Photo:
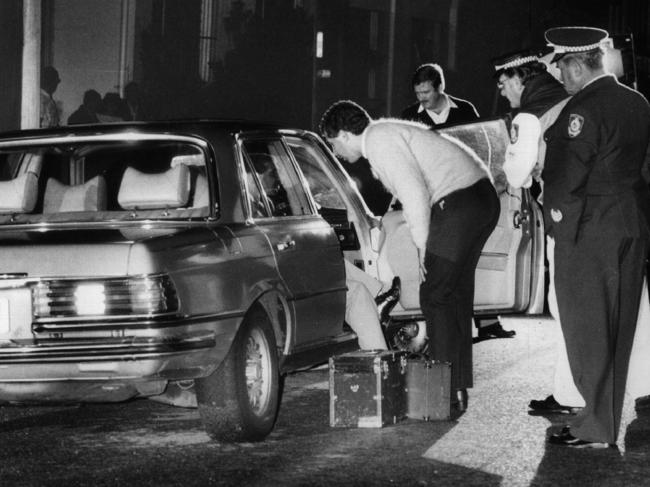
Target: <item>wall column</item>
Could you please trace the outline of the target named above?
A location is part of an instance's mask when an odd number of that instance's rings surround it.
[[[41,31],[41,0],[23,0],[23,33],[22,82],[21,111],[21,129],[40,127],[40,81]]]

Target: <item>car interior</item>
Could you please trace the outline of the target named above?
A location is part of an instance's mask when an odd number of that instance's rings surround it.
[[[105,219],[107,211],[111,218],[180,218],[208,216],[210,199],[204,154],[200,149],[189,144],[152,142],[136,144],[105,143],[34,147],[0,153],[0,222],[21,222]],[[121,216],[114,213],[129,212]]]

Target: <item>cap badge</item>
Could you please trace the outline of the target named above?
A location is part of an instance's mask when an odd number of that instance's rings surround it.
[[[518,139],[519,125],[515,123],[513,123],[510,130],[510,140],[511,144],[516,144],[516,143]]]
[[[569,119],[568,132],[569,137],[574,138],[580,134],[584,124],[584,118],[580,115],[575,114],[571,114]]]
[[[558,223],[562,220],[563,216],[561,211],[556,209],[554,209],[552,208],[550,212],[552,220],[557,223]]]

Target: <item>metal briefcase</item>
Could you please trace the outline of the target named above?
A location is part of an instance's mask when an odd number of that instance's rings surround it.
[[[449,363],[434,361],[421,357],[410,357],[407,361],[407,371],[406,375],[407,385],[407,415],[409,419],[432,420],[445,420],[450,418],[450,390],[451,368]]]
[[[329,359],[330,425],[334,427],[380,427],[398,422],[406,417],[406,380],[407,352],[370,350],[347,353]]]

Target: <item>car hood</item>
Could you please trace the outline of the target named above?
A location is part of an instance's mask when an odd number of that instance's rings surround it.
[[[4,229],[0,230],[0,274],[17,275],[24,275],[28,278],[44,277],[79,276],[116,276],[157,272],[154,256],[162,248],[172,246],[170,239],[174,239],[173,245],[179,245],[177,240],[196,239],[196,232],[190,232],[186,227],[175,225],[156,225],[152,228],[144,226],[132,227],[72,229],[64,228]]]

